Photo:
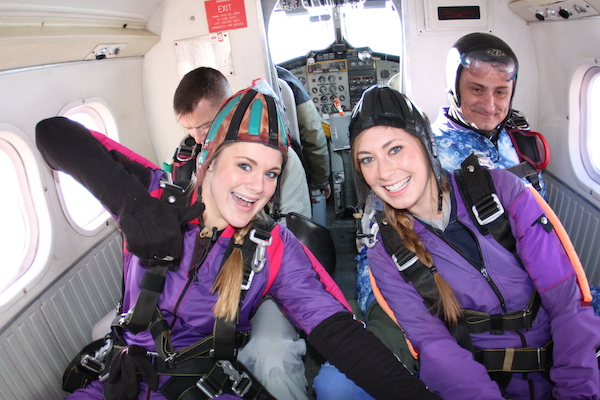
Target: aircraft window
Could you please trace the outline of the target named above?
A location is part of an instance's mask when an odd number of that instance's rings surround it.
[[[85,235],[94,234],[106,221],[111,216],[92,194],[69,175],[57,171],[57,183],[63,208],[72,226],[79,232]],[[80,123],[90,129],[107,135],[117,141],[116,127],[112,114],[106,105],[97,99],[76,102],[64,108],[61,114],[70,119]]]
[[[38,238],[31,238],[32,232],[30,228],[30,218],[23,197],[28,195],[22,191],[22,183],[28,183],[23,163],[17,151],[7,141],[0,139],[0,170],[4,171],[5,188],[11,194],[0,196],[0,218],[3,222],[0,231],[0,252],[11,256],[5,258],[3,269],[3,278],[0,284],[0,293],[11,284],[29,267],[28,263],[24,263],[30,244]]]
[[[3,270],[0,282],[0,310],[10,302],[19,298],[19,294],[25,293],[34,280],[41,278],[41,272],[49,256],[53,240],[50,217],[47,206],[45,193],[37,160],[32,150],[33,145],[24,139],[26,135],[17,128],[7,124],[0,124],[0,170],[3,171],[4,195],[0,197],[0,251],[7,256],[2,264]]]
[[[593,67],[588,70],[584,76],[582,84],[581,109],[582,114],[581,117],[581,150],[583,162],[588,175],[596,182],[600,184],[600,153],[598,150],[600,147],[600,115],[597,111],[600,107],[600,67]]]
[[[352,47],[370,47],[372,51],[400,56],[402,45],[402,31],[399,13],[392,1],[369,1],[346,5],[338,7],[322,6],[305,8],[285,9],[279,1],[270,18],[268,32],[269,45],[273,62],[277,64],[298,57],[307,55],[311,50],[319,50],[329,47],[336,39],[333,12],[340,11],[342,35]],[[379,27],[371,30],[370,27]]]

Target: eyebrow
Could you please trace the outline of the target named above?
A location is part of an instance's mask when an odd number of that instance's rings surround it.
[[[245,160],[250,163],[254,165],[256,165],[258,164],[256,160],[247,156],[241,155],[233,157],[236,159],[240,159]],[[271,167],[270,171],[276,170],[281,172],[282,168],[281,166],[276,166],[272,168]]]
[[[393,142],[398,140],[402,141],[402,139],[398,138],[393,138],[395,139],[391,139],[383,144],[381,148],[384,149],[390,147],[393,143]],[[365,154],[371,154],[371,152],[369,151],[357,151],[356,155]]]

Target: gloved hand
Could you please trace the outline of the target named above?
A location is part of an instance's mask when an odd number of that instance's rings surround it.
[[[184,207],[169,205],[156,198],[149,198],[146,205],[131,212],[126,212],[119,216],[118,225],[124,237],[127,251],[142,259],[147,260],[157,259],[162,260],[169,256],[175,259],[180,258],[183,246],[184,224],[201,215],[204,210],[204,204],[197,202],[188,207]]]
[[[111,385],[110,390],[115,400],[133,400],[137,399],[139,391],[139,383],[143,379],[151,390],[157,391],[158,387],[158,377],[150,359],[146,354],[146,350],[136,345],[132,345],[124,348],[116,354],[111,364],[109,377],[107,382]]]

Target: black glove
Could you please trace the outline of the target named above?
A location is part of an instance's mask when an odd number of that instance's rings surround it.
[[[147,205],[137,210],[120,214],[118,225],[123,234],[127,250],[141,259],[148,260],[155,259],[162,260],[169,256],[175,259],[180,257],[183,245],[183,225],[193,219],[201,215],[205,207],[199,201],[188,207],[182,207],[169,205],[158,199],[153,198]]]
[[[183,242],[182,225],[201,214],[204,206],[200,203],[185,208],[167,205],[160,200],[152,197],[148,192],[147,185],[150,180],[151,169],[134,161],[115,151],[110,152],[96,139],[92,136],[89,130],[80,124],[63,117],[56,117],[40,121],[36,127],[36,144],[40,152],[50,167],[68,173],[89,190],[106,208],[119,217],[119,226],[125,237],[128,251],[143,259],[162,259],[168,256],[178,258],[181,254]]]
[[[111,364],[109,376],[107,381],[109,389],[115,400],[133,400],[137,399],[139,391],[139,384],[143,378],[150,390],[156,391],[158,388],[158,378],[150,357],[147,356],[146,350],[136,345],[132,345],[121,349],[115,356]]]
[[[371,332],[366,329],[347,312],[340,312],[329,317],[315,327],[308,337],[309,341],[320,354],[334,365],[349,378],[374,397],[378,399],[411,400],[442,400],[439,396],[428,390],[423,382],[411,374],[386,346]]]

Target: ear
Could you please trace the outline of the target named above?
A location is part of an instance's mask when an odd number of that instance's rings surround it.
[[[214,165],[216,160],[213,159],[210,163],[207,168],[207,172],[213,172],[214,170]]]

